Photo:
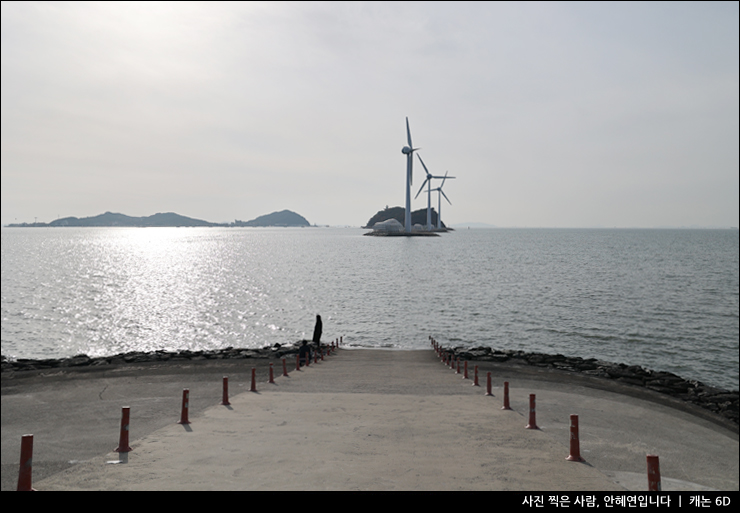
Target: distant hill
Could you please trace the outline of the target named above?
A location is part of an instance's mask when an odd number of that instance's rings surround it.
[[[298,214],[288,210],[284,210],[279,212],[275,212],[261,216],[247,222],[235,221],[234,226],[267,227],[271,226],[276,227],[287,227],[310,226],[310,224],[305,218]]]
[[[405,207],[385,207],[387,208],[378,212],[367,222],[365,228],[372,228],[376,223],[388,220],[389,219],[395,219],[404,225],[405,221]],[[411,218],[411,225],[418,224],[426,227],[427,219],[427,209],[424,208],[416,211],[412,211]],[[432,226],[436,227],[437,223],[437,214],[436,210],[432,208],[431,213],[431,218]],[[443,221],[441,226],[447,228]]]
[[[261,216],[248,222],[238,221],[231,223],[214,223],[184,216],[174,213],[159,213],[144,217],[133,217],[118,213],[107,212],[96,216],[83,218],[69,217],[58,219],[49,223],[36,222],[30,223],[9,224],[8,227],[212,227],[219,226],[224,227],[247,226],[259,227],[274,226],[286,227],[301,226],[310,226],[309,222],[302,216],[288,210],[284,210]]]
[[[172,213],[159,213],[145,217],[134,217],[116,213],[106,212],[106,213],[91,217],[80,218],[74,217],[69,217],[58,219],[49,223],[34,223],[34,226],[63,227],[174,227],[213,226],[219,226],[219,224],[191,218]],[[8,225],[11,226],[24,226],[22,225]]]

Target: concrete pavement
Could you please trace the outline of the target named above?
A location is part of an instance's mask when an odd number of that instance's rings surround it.
[[[34,467],[45,464],[44,451],[57,451],[41,474],[34,477],[34,488],[41,490],[559,490],[568,491],[647,490],[646,454],[659,454],[663,490],[738,490],[738,434],[657,396],[641,398],[625,394],[618,384],[510,364],[479,363],[479,388],[438,361],[434,351],[344,350],[322,362],[281,377],[277,371],[274,384],[268,384],[262,371],[257,392],[249,392],[250,362],[192,365],[178,371],[169,366],[91,373],[11,385],[2,384],[3,489],[15,489],[21,433],[35,433]],[[131,405],[131,453],[116,453],[121,406]],[[569,451],[569,414],[579,415],[581,463],[566,461]],[[178,425],[181,389],[191,389],[190,425]],[[231,406],[221,406],[221,373],[230,375]],[[530,394],[535,394],[537,430],[526,429]],[[509,381],[511,410],[502,410],[503,381]],[[485,395],[486,371],[493,374],[493,397]],[[92,418],[105,409],[104,419]],[[65,420],[76,428],[64,430]]]

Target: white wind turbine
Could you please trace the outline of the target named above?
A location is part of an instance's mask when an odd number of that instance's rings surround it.
[[[444,183],[447,178],[456,178],[454,177],[448,177],[446,172],[443,178],[442,182],[439,187],[431,190],[438,192],[438,210],[437,229],[441,229],[441,196],[444,196],[447,201],[451,206],[451,202],[446,195],[442,190]]]
[[[406,189],[405,223],[405,232],[411,232],[411,207],[410,188],[412,184],[412,174],[413,152],[421,148],[413,148],[410,132],[408,119],[406,116],[407,138],[408,145],[403,147],[401,151],[407,156],[407,166]]]
[[[424,163],[419,154],[417,154],[421,163],[426,173],[426,179],[422,186],[415,197],[415,200],[423,189],[425,184],[427,187],[428,197],[427,220],[427,230],[432,230],[431,219],[431,179],[443,179],[443,184],[445,179],[450,178],[456,178],[454,177],[448,177],[446,172],[445,176],[433,176],[428,170]],[[439,220],[439,211],[438,214],[438,228],[440,227]],[[441,185],[439,188],[433,190],[439,190],[441,193]]]

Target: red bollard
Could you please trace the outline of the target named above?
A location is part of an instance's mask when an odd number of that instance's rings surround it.
[[[177,422],[180,424],[189,424],[188,416],[189,404],[189,389],[183,389],[182,405],[181,412],[181,419]]]
[[[221,405],[230,405],[230,403],[228,399],[228,377],[224,376],[223,379],[223,387],[222,400]]]
[[[464,372],[463,379],[469,379],[468,376],[468,362],[466,359],[464,362]]]
[[[566,460],[570,461],[574,461],[581,462],[585,460],[580,456],[579,439],[579,434],[578,415],[572,414],[570,416],[570,453]]]
[[[460,359],[458,356],[457,359],[456,374],[460,374]]]
[[[535,417],[535,394],[530,394],[530,404],[529,417],[529,421],[525,429],[539,429],[536,424]]]
[[[659,459],[657,455],[647,455],[647,463],[648,485],[648,491],[661,491],[661,480],[659,466]]]
[[[504,382],[504,396],[502,410],[511,410],[509,402],[509,384],[508,382]]]
[[[492,396],[492,389],[491,376],[491,372],[488,372],[487,375],[487,390],[486,395],[488,396]]]
[[[272,362],[271,362],[270,361],[269,368],[269,383],[275,384],[274,383],[273,364]]]
[[[283,376],[287,376],[289,375],[287,371],[286,360],[287,359],[283,357],[282,360],[283,372]]]
[[[473,386],[479,386],[478,377],[478,367],[476,364],[474,367],[474,379]]]
[[[255,392],[257,391],[256,384],[256,368],[252,368],[251,379],[251,386],[250,391]]]
[[[133,451],[129,445],[129,431],[130,411],[130,407],[126,406],[122,408],[122,415],[120,433],[119,440],[119,444],[115,451],[116,452],[128,452]]]
[[[22,436],[19,475],[17,485],[17,491],[35,491],[32,487],[32,465],[33,443],[33,434],[27,434]]]

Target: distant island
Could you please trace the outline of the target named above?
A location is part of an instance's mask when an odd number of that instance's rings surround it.
[[[378,212],[373,216],[370,219],[363,228],[371,228],[377,223],[389,220],[390,219],[396,219],[402,226],[405,221],[405,207],[386,207],[385,209]],[[412,211],[411,218],[411,225],[419,224],[426,227],[427,221],[427,209],[424,208],[416,211]],[[436,210],[432,208],[431,211],[431,223],[435,228],[437,224],[437,214]],[[441,226],[446,229],[446,225],[442,221]]]
[[[49,223],[27,223],[9,224],[8,227],[220,227],[267,227],[271,226],[282,227],[310,226],[309,222],[302,216],[288,210],[278,211],[244,222],[236,219],[233,223],[214,223],[184,216],[174,213],[159,213],[144,217],[133,217],[122,214],[108,212],[96,216],[83,218],[71,217],[61,218]]]
[[[32,223],[10,224],[9,227],[178,227],[207,226],[219,226],[219,224],[191,218],[174,213],[159,213],[144,217],[133,217],[118,213],[106,212],[97,216],[81,218],[73,217],[60,218],[49,223]]]
[[[269,227],[267,226],[284,227],[297,227],[310,226],[310,224],[305,218],[298,214],[288,210],[284,210],[279,212],[274,212],[270,214],[264,215],[250,221],[244,222],[236,220],[233,226]]]

